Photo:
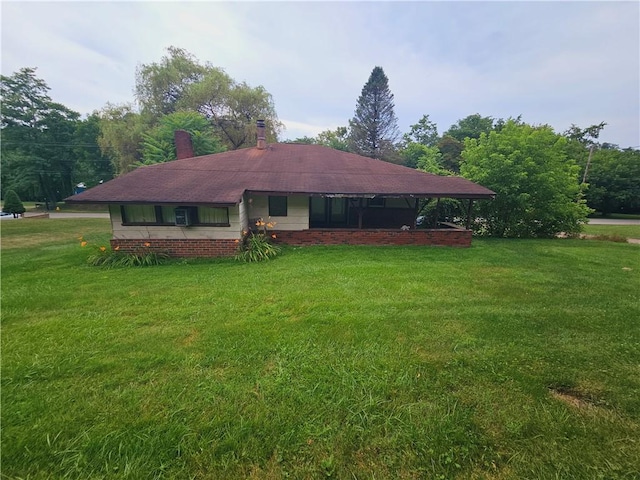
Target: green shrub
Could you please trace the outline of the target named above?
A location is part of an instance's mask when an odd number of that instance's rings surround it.
[[[3,211],[16,215],[23,214],[26,210],[17,193],[13,190],[9,190],[5,196],[4,201]]]

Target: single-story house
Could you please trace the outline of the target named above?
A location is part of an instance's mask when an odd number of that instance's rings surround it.
[[[420,199],[454,198],[467,200],[470,214],[473,200],[493,199],[495,192],[463,178],[441,176],[317,145],[287,144],[267,144],[264,135],[264,123],[259,121],[257,147],[194,157],[188,132],[176,132],[177,160],[143,167],[65,199],[70,204],[108,204],[113,233],[111,245],[123,251],[131,251],[143,245],[181,257],[229,256],[235,253],[244,232],[255,228],[256,220],[262,218],[274,223],[273,231],[277,242],[295,245],[328,244],[435,245],[471,246],[471,232],[467,223],[466,228],[440,225],[432,229],[415,228]]]

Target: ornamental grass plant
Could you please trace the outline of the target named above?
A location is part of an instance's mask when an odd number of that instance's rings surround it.
[[[271,259],[277,256],[282,250],[279,246],[272,243],[277,237],[277,235],[268,231],[275,226],[277,222],[265,221],[261,218],[255,222],[256,229],[242,232],[242,239],[238,241],[238,251],[235,257],[237,260],[245,262],[257,262]]]
[[[151,245],[148,241],[131,251],[124,252],[120,251],[120,247],[116,246],[113,250],[103,245],[95,245],[91,246],[83,237],[79,238],[81,247],[93,249],[93,252],[87,258],[88,265],[108,268],[119,267],[146,267],[159,265],[165,263],[170,259],[169,255],[164,252],[159,252],[151,249]]]

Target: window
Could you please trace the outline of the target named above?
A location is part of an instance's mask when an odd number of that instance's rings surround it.
[[[229,221],[228,208],[198,207],[198,218],[196,223],[211,225],[229,226]]]
[[[269,208],[269,216],[287,216],[287,196],[269,196],[268,200]]]
[[[122,221],[123,225],[165,225],[163,226],[175,225],[176,219],[176,208],[186,209],[188,213],[190,225],[219,226],[229,226],[229,213],[227,207],[165,206],[141,205],[121,205],[121,211]]]
[[[123,224],[157,224],[156,207],[152,205],[125,205],[121,207],[122,220]]]

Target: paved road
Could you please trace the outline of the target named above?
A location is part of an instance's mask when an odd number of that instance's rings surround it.
[[[79,213],[53,212],[50,212],[48,217],[53,219],[60,218],[110,218],[108,213],[87,212]]]
[[[640,225],[640,219],[608,219],[598,218],[596,219],[589,219],[589,224],[596,225]]]

